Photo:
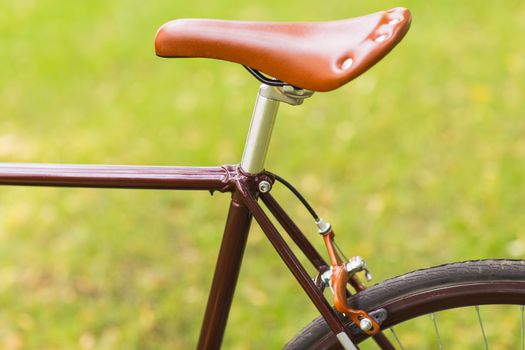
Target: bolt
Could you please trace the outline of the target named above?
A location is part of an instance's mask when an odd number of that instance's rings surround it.
[[[371,330],[373,326],[372,322],[367,318],[362,318],[360,322],[360,326],[361,330],[366,331],[364,332]]]
[[[268,181],[264,180],[260,182],[258,186],[259,190],[261,193],[265,193],[271,190],[271,185]]]
[[[285,92],[292,92],[294,90],[292,86],[288,85],[283,85],[282,87],[282,91]]]
[[[322,281],[325,285],[329,285],[330,284],[333,272],[332,271],[332,267],[328,270],[327,270],[320,275]]]
[[[365,277],[368,282],[372,281],[373,278],[372,275],[369,270],[365,268],[364,270],[365,272]]]

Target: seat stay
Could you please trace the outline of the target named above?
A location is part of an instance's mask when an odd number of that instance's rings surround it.
[[[341,319],[337,315],[335,311],[328,302],[321,291],[307,273],[304,267],[288,245],[275,226],[258,203],[256,198],[248,186],[239,182],[237,188],[241,194],[243,203],[247,207],[251,214],[288,268],[322,316],[338,340],[343,349],[348,350],[358,350],[352,341],[348,330]]]

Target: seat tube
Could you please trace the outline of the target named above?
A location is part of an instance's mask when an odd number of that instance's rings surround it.
[[[252,218],[252,214],[244,204],[243,195],[236,189],[233,194],[224,233],[206,309],[197,350],[215,350],[220,348],[241,265]],[[254,109],[251,123],[240,167],[243,172],[250,174],[258,174],[264,170],[264,165],[278,108],[281,101],[292,105],[300,105],[304,99],[310,97],[313,92],[288,86],[277,88],[262,83],[259,90]]]
[[[240,269],[252,218],[251,214],[242,202],[239,192],[233,193],[223,238],[216,265],[212,284],[202,325],[197,350],[216,350],[220,349],[232,301]]]
[[[202,326],[197,350],[215,350],[220,349],[241,265],[252,218],[250,211],[244,205],[240,193],[236,190],[233,194],[225,227],[223,239],[218,257],[212,284]],[[263,84],[259,90],[254,109],[251,123],[242,160],[240,167],[244,172],[254,174],[261,172],[264,168],[264,164],[279,104],[278,100],[264,96],[264,92],[271,87]]]
[[[279,105],[279,101],[269,97],[268,90],[273,88],[267,85],[262,84],[259,90],[256,101],[242,159],[240,165],[241,169],[245,172],[251,174],[255,174],[260,172],[264,169],[264,165]]]

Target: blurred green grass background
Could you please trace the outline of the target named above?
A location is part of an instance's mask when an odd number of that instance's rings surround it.
[[[402,5],[413,10],[413,26],[404,41],[385,59],[365,75],[335,92],[315,95],[301,107],[281,106],[266,167],[293,181],[334,226],[346,255],[361,254],[371,267],[377,282],[413,269],[452,261],[493,257],[523,258],[525,251],[525,98],[525,40],[525,2],[517,0],[495,1],[286,1],[146,1],[126,0],[78,2],[21,0],[0,3],[0,162],[89,163],[167,165],[219,165],[239,162],[258,83],[239,65],[209,60],[170,60],[154,57],[153,40],[156,29],[169,19],[192,17],[287,21],[318,21],[351,17]],[[186,192],[0,187],[0,349],[187,349],[195,347],[227,209],[228,195]],[[277,349],[318,314],[254,224],[224,342],[226,349]],[[285,192],[275,188],[275,192],[321,250],[321,243],[303,209]]]

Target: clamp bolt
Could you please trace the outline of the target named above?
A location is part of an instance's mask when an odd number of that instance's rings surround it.
[[[367,318],[364,318],[360,320],[360,326],[361,330],[366,331],[368,331],[372,329],[373,325],[371,321]]]
[[[264,180],[260,182],[259,182],[258,186],[259,190],[261,193],[265,193],[269,191],[270,191],[271,187],[272,187],[270,183],[268,181]]]

